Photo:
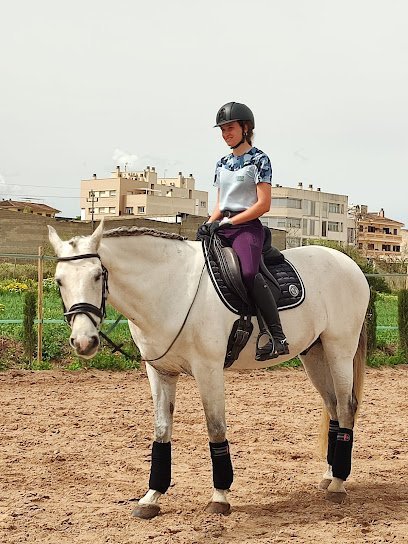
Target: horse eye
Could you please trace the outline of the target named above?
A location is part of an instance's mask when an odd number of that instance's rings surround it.
[[[99,273],[95,276],[95,282],[99,281],[101,277],[102,273],[101,275],[101,272]]]
[[[60,285],[61,287],[62,283],[61,280],[58,278],[56,278],[55,281],[59,287]]]

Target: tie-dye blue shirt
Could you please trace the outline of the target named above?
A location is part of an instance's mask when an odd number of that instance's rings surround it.
[[[215,173],[214,185],[220,189],[220,199],[219,206],[221,211],[225,210],[238,211],[247,209],[253,205],[257,200],[256,185],[261,182],[272,184],[272,167],[269,157],[259,149],[252,147],[248,152],[240,156],[236,156],[232,153],[224,157],[217,162]]]

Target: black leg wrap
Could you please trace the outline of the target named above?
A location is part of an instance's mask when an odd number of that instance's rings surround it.
[[[154,441],[152,446],[151,461],[151,467],[149,483],[149,489],[155,490],[161,493],[165,493],[170,485],[171,479],[171,442],[165,443],[161,443]]]
[[[210,447],[211,457],[213,469],[213,480],[214,488],[224,490],[229,489],[233,481],[233,471],[229,449],[228,439],[221,443],[209,443]]]
[[[339,422],[331,419],[329,425],[328,438],[327,461],[330,466],[334,465],[333,464],[335,449],[336,448],[337,436],[339,429]]]
[[[345,428],[339,428],[337,435],[336,444],[332,468],[333,470],[333,476],[341,479],[345,482],[351,471],[352,450],[353,440],[353,430]]]

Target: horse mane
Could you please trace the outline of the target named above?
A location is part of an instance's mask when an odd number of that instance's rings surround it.
[[[168,239],[180,240],[183,241],[187,240],[187,238],[175,233],[171,233],[150,228],[142,227],[131,226],[129,227],[121,226],[116,228],[108,230],[103,232],[103,237],[107,238],[108,237],[136,236],[146,235]]]

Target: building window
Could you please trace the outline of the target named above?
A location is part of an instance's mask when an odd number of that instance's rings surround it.
[[[388,227],[384,227],[383,229],[383,233],[386,234],[391,234],[390,229]]]
[[[332,213],[339,213],[337,214],[343,213],[344,208],[342,204],[334,203],[329,203],[329,212]]]
[[[372,243],[370,243],[367,245],[367,249],[370,250],[374,250],[374,244]]]
[[[302,204],[302,208],[303,210],[305,215],[315,216],[316,215],[315,210],[316,212],[316,202],[311,200],[308,200],[304,199]]]
[[[109,213],[114,214],[116,213],[116,208],[114,207],[109,207]]]
[[[206,207],[207,205],[208,204],[204,201],[200,201],[200,207]]]
[[[287,218],[286,219],[286,227],[289,228],[300,228],[301,226],[301,219],[299,218],[295,218],[289,217]]]
[[[361,243],[359,243],[358,246],[359,249],[363,249],[363,244]]]
[[[329,221],[328,224],[328,231],[337,232],[342,232],[342,223]]]
[[[364,230],[364,229],[363,225],[359,225],[359,232],[363,232]]]
[[[285,207],[290,208],[301,209],[302,205],[302,203],[301,199],[285,198],[272,198],[272,207]]]
[[[133,213],[133,207],[126,207],[125,210],[125,214],[129,214],[132,215]]]
[[[138,206],[137,208],[137,212],[138,214],[145,213],[145,206]]]
[[[388,244],[382,244],[382,251],[391,251],[391,246]]]
[[[110,190],[109,192],[109,196],[113,197],[116,196],[116,190]]]
[[[400,246],[398,245],[394,245],[393,248],[393,252],[400,252]]]
[[[368,232],[375,233],[376,230],[374,226],[368,226]]]
[[[393,232],[394,235],[398,235],[398,229],[394,229]]]
[[[326,237],[327,235],[327,221],[322,221],[322,228],[321,233],[322,231],[322,237]]]

